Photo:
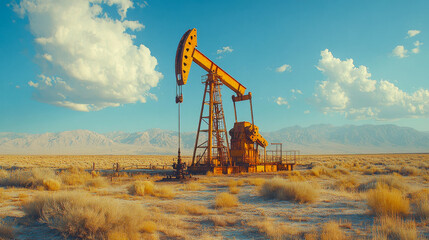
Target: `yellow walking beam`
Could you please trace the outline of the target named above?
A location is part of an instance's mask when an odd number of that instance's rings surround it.
[[[176,62],[175,66],[176,74],[176,79],[179,86],[186,84],[188,76],[192,62],[196,63],[205,70],[210,73],[216,74],[220,79],[222,83],[235,92],[237,96],[241,96],[245,94],[246,88],[212,61],[202,53],[196,49],[197,45],[197,32],[195,28],[194,29],[188,30],[183,36],[179,44],[176,54]]]

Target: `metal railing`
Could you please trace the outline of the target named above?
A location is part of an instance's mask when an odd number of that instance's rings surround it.
[[[289,150],[285,151],[271,150],[267,150],[266,153],[266,162],[268,163],[272,163],[291,164],[296,164],[300,159],[300,151],[298,150]]]

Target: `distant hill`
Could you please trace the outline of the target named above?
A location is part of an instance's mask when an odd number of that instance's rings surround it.
[[[277,131],[261,133],[270,143],[276,142],[282,143],[285,150],[292,149],[301,150],[301,154],[335,154],[358,153],[429,153],[429,132],[420,132],[411,128],[392,125],[363,125],[359,126],[351,125],[342,126],[322,125],[315,125],[305,128],[298,126],[288,127]],[[177,154],[177,132],[168,130],[151,129],[146,131],[133,133],[117,132],[102,134],[86,130],[76,130],[57,133],[31,134],[4,132],[0,134],[0,154]],[[182,146],[184,154],[191,154],[195,141],[195,132],[182,133]]]

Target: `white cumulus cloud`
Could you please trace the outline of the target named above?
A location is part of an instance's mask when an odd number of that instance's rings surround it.
[[[228,53],[234,52],[233,51],[233,49],[229,46],[226,46],[222,47],[223,48],[217,50],[217,54]]]
[[[288,105],[288,101],[284,98],[282,97],[278,97],[275,99],[275,103],[279,105]]]
[[[321,71],[327,80],[320,82],[316,88],[315,99],[324,112],[337,112],[345,114],[346,117],[353,119],[374,119],[383,120],[405,118],[429,117],[429,90],[425,89],[420,89],[410,94],[400,89],[392,83],[386,80],[379,81],[371,79],[371,75],[368,71],[367,67],[363,66],[355,67],[352,59],[348,59],[343,61],[334,57],[330,51],[327,49],[321,52],[321,58],[316,68]]]
[[[409,38],[413,37],[417,35],[422,31],[419,30],[408,30],[407,34],[408,34],[407,38]]]
[[[405,49],[403,45],[399,45],[395,47],[392,52],[393,55],[398,57],[400,58],[404,58],[409,56],[405,54],[409,51]]]
[[[158,85],[159,80],[163,77],[161,73],[156,71],[157,61],[151,54],[150,50],[144,45],[134,45],[132,32],[145,27],[137,21],[125,20],[127,11],[134,6],[131,0],[23,0],[15,7],[15,11],[22,16],[27,16],[29,20],[29,27],[35,38],[37,55],[42,57],[36,58],[42,72],[35,82],[30,81],[29,85],[35,88],[34,97],[39,101],[80,111],[94,111],[113,106],[119,106],[126,103],[145,102],[148,97],[155,98],[148,90]],[[110,17],[103,7],[107,5],[116,7],[121,19]]]
[[[416,54],[420,52],[420,46],[424,44],[423,43],[419,41],[415,41],[413,45],[416,47],[412,49],[412,52]]]
[[[276,72],[283,72],[287,71],[291,72],[292,70],[291,66],[287,64],[285,64],[281,66],[277,68],[276,67]]]

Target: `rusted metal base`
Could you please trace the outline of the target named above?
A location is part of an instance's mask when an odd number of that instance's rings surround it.
[[[254,173],[265,172],[288,171],[292,171],[295,164],[268,163],[267,164],[249,165],[247,164],[235,166],[220,166],[200,165],[188,166],[188,172],[192,174],[206,174],[207,172],[211,172],[214,174],[235,174],[245,172]]]

